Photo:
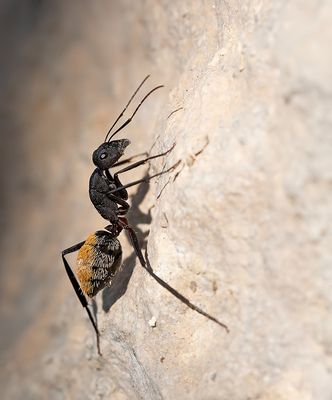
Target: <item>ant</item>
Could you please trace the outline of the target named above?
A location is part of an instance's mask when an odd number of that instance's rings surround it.
[[[111,140],[114,136],[129,124],[145,100],[155,91],[164,86],[159,85],[148,92],[138,105],[132,115],[117,129],[111,134],[112,130],[123,115],[141,87],[149,77],[148,74],[135,91],[122,111],[106,134],[104,141],[93,153],[92,158],[93,162],[96,167],[90,178],[89,185],[89,195],[92,203],[102,217],[111,223],[102,230],[99,230],[92,234],[85,240],[62,251],[62,258],[67,274],[82,305],[86,310],[96,334],[98,354],[101,356],[99,338],[100,334],[95,321],[88,306],[88,302],[85,296],[92,298],[102,289],[110,285],[112,280],[120,269],[122,260],[122,249],[118,237],[123,230],[128,232],[133,247],[142,267],[146,269],[159,283],[191,308],[217,323],[228,331],[228,327],[192,304],[183,296],[155,275],[151,267],[142,254],[138,239],[134,229],[129,225],[126,215],[130,207],[127,201],[128,197],[127,188],[136,185],[173,170],[178,164],[174,165],[169,169],[125,185],[120,182],[119,175],[146,163],[150,160],[167,155],[173,150],[175,144],[166,152],[145,158],[117,171],[113,176],[110,169],[130,162],[136,156],[120,161],[125,149],[131,142],[127,139]],[[76,277],[65,257],[66,254],[78,251],[76,266]]]

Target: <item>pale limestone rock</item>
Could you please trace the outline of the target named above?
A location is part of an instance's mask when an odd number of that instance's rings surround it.
[[[332,399],[332,327],[331,222],[332,38],[330,2],[294,1],[197,2],[193,1],[156,2],[146,1],[53,2],[32,3],[3,2],[2,29],[12,40],[7,45],[16,51],[8,54],[3,95],[4,130],[12,133],[8,140],[20,159],[12,181],[4,177],[7,190],[4,204],[6,235],[2,242],[2,395],[5,399],[84,399],[311,400]],[[67,280],[59,255],[60,251],[106,225],[88,202],[87,185],[93,167],[89,157],[138,83],[148,72],[153,74],[151,85],[165,83],[167,89],[148,100],[124,135],[132,140],[129,155],[151,148],[152,155],[176,145],[170,155],[151,164],[151,173],[181,162],[174,171],[153,182],[147,194],[144,186],[133,192],[131,219],[146,247],[153,272],[200,307],[229,326],[230,333],[188,308],[161,287],[139,266],[123,234],[121,239],[124,249],[124,276],[111,289],[96,297],[103,358],[97,357],[92,329]],[[12,159],[7,152],[2,158],[2,170],[8,172]],[[125,175],[128,182],[144,172]]]

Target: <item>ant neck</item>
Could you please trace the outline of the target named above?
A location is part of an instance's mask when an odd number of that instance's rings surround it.
[[[121,232],[123,228],[122,227],[119,223],[114,223],[105,227],[104,229],[110,233],[114,237],[118,237]]]

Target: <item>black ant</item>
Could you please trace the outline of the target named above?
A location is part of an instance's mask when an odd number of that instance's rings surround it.
[[[129,124],[145,100],[155,91],[164,85],[158,86],[151,90],[141,101],[131,116],[109,137],[114,127],[126,110],[137,93],[149,76],[149,74],[142,82],[133,94],[128,102],[107,133],[104,141],[93,153],[92,159],[96,167],[90,178],[89,187],[89,193],[91,201],[101,216],[111,223],[105,228],[92,234],[85,240],[62,251],[62,258],[67,274],[82,305],[86,310],[96,333],[98,354],[101,356],[99,340],[99,331],[90,311],[86,297],[92,298],[101,290],[111,283],[112,279],[120,269],[122,260],[122,251],[120,242],[117,238],[123,229],[127,231],[136,254],[141,264],[157,281],[174,295],[193,309],[222,326],[228,331],[228,327],[192,304],[183,296],[154,274],[152,269],[145,259],[141,251],[138,239],[134,230],[127,221],[126,215],[130,207],[127,201],[128,197],[127,188],[148,181],[153,178],[170,171],[175,168],[177,164],[166,170],[145,178],[124,185],[120,183],[119,175],[141,165],[155,158],[167,155],[174,148],[175,144],[166,152],[145,158],[117,171],[113,176],[110,172],[110,168],[118,167],[129,162],[136,156],[119,161],[125,149],[130,143],[129,139],[111,140],[114,136]],[[64,256],[78,250],[76,266],[76,277]]]

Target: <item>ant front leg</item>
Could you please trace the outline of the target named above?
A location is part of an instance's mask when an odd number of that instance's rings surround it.
[[[68,276],[70,281],[71,282],[76,294],[82,305],[86,310],[90,320],[94,328],[96,334],[97,346],[98,354],[101,355],[99,339],[100,334],[96,323],[93,318],[90,310],[88,307],[88,303],[76,278],[70,266],[65,257],[65,255],[72,253],[81,249],[85,242],[83,241],[66,249],[62,251],[62,259]]]
[[[112,168],[121,166],[122,165],[126,164],[130,162],[134,159],[141,156],[148,156],[148,153],[146,152],[142,152],[144,153],[137,154],[133,156],[126,159],[124,159],[120,161],[119,161],[113,165],[112,164]]]
[[[163,153],[160,153],[160,154],[148,157],[146,159],[138,161],[118,171],[114,174],[114,179],[118,175],[122,173],[126,172],[139,166],[144,164],[150,160],[163,156],[164,156],[173,150],[175,146],[175,142],[170,149]]]

